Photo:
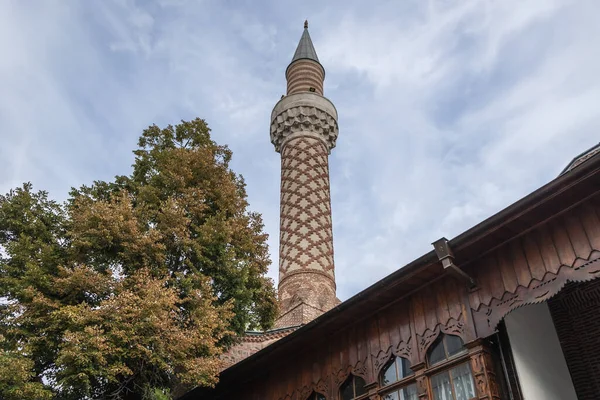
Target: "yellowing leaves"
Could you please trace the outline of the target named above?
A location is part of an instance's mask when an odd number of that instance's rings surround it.
[[[272,282],[265,276],[270,261],[261,216],[248,211],[244,180],[228,168],[232,155],[229,149],[214,142],[205,121],[198,119],[162,129],[152,125],[141,135],[132,174],[117,177],[111,182],[100,181],[72,190],[70,199],[63,205],[49,200],[46,192],[35,192],[29,183],[0,197],[0,247],[6,251],[0,256],[0,295],[10,302],[0,309],[0,334],[6,338],[0,349],[23,366],[22,378],[8,386],[0,386],[0,398],[40,390],[39,399],[50,393],[66,400],[88,398],[124,398],[128,393],[174,395],[190,386],[215,384],[220,366],[219,356],[245,329],[266,329],[273,323],[277,308]],[[0,363],[0,382],[6,377]]]

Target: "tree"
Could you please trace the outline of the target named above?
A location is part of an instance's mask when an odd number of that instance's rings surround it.
[[[109,182],[98,181],[71,191],[69,200],[63,205],[50,200],[46,191],[35,192],[29,183],[0,197],[0,245],[3,250],[0,262],[0,295],[5,299],[0,310],[0,334],[5,338],[0,344],[4,352],[0,360],[0,383],[11,374],[1,366],[10,359],[19,360],[20,378],[0,386],[0,398],[22,390],[37,391],[36,398],[50,393],[60,399],[105,398],[165,398],[184,387],[215,384],[220,366],[219,355],[246,329],[269,329],[277,311],[273,284],[265,275],[270,261],[261,216],[248,211],[244,180],[230,169],[231,150],[215,143],[205,122],[197,119],[161,129],[154,125],[145,130],[140,138],[132,173]]]

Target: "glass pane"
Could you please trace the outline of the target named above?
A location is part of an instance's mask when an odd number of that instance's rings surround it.
[[[401,389],[399,393],[400,395],[399,400],[418,400],[417,393],[417,386],[416,384],[412,384],[402,389]]]
[[[402,358],[398,358],[397,360],[398,368],[398,373],[399,379],[401,379],[411,375],[414,374],[414,373],[410,367],[410,362],[406,359]]]
[[[362,377],[358,377],[360,376],[356,376],[354,377],[355,383],[355,397],[357,397],[363,394],[367,393],[364,387],[366,384]]]
[[[392,392],[387,394],[386,393],[383,397],[383,400],[399,400],[398,393],[399,392]]]
[[[432,377],[431,382],[434,398],[434,400],[453,400],[450,380],[448,372],[444,372],[439,374]]]
[[[433,345],[429,353],[429,362],[430,364],[434,364],[445,359],[446,357],[442,340],[437,340]]]
[[[447,347],[447,351],[449,356],[459,353],[464,350],[463,349],[463,343],[461,338],[457,336],[453,335],[446,335],[445,338]]]
[[[351,400],[354,398],[353,387],[353,382],[352,377],[346,381],[342,386],[340,390],[341,398],[343,400]]]
[[[316,396],[316,400],[326,400],[326,397],[320,393],[317,393]]]
[[[468,364],[463,364],[450,370],[457,400],[467,400],[475,397],[474,385],[470,368]]]
[[[382,374],[382,385],[384,386],[397,381],[398,380],[396,370],[396,362],[392,361],[384,370]]]

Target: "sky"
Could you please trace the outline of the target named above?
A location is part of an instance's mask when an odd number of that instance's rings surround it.
[[[330,169],[337,290],[339,299],[346,299],[432,249],[431,243],[443,236],[452,238],[555,178],[572,158],[600,141],[600,3],[596,0],[407,0],[377,1],[341,0],[319,1],[143,0],[35,1],[1,0],[0,11],[0,194],[30,180],[36,189],[48,190],[52,198],[65,201],[70,188],[128,173],[134,160],[132,152],[143,129],[152,124],[164,126],[199,117],[209,122],[214,140],[233,150],[232,168],[245,177],[251,210],[263,214],[273,263],[268,274],[277,281],[279,210],[280,159],[269,140],[270,112],[286,89],[284,72],[294,53],[306,18],[318,56],[326,71],[325,94],[338,109],[340,133],[330,157]]]

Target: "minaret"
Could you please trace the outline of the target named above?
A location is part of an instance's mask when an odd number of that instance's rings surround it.
[[[275,106],[271,116],[270,137],[276,151],[281,154],[280,239],[279,258],[279,285],[278,290],[280,314],[275,327],[280,328],[305,324],[340,303],[336,296],[328,156],[335,145],[338,134],[337,112],[333,104],[323,96],[323,85],[325,70],[319,61],[308,31],[308,23],[305,21],[303,33],[293,58],[286,71],[287,93]]]

